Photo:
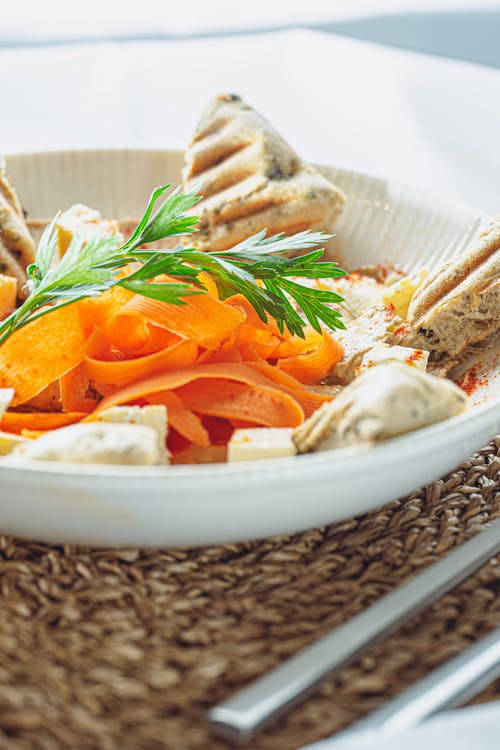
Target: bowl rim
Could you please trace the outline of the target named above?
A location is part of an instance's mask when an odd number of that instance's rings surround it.
[[[32,461],[7,455],[0,460],[0,477],[5,470],[15,470],[46,475],[119,478],[124,477],[148,480],[163,478],[198,481],[213,478],[264,475],[268,478],[275,476],[277,471],[282,474],[308,475],[345,466],[358,460],[371,458],[375,463],[388,461],[395,447],[400,451],[399,459],[406,460],[414,456],[418,447],[422,447],[432,440],[438,440],[448,432],[465,424],[472,432],[486,415],[497,413],[500,421],[500,392],[491,402],[475,406],[453,417],[376,444],[364,444],[295,456],[230,463],[182,464],[151,466],[125,466],[113,464],[77,464],[68,462]]]

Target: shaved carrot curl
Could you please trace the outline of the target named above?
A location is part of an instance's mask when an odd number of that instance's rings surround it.
[[[234,363],[215,363],[189,367],[178,371],[156,375],[134,383],[129,384],[103,399],[97,407],[96,414],[105,409],[121,404],[147,397],[151,394],[166,390],[174,390],[197,380],[221,378],[243,383],[247,385],[263,385],[275,387],[275,383],[267,377],[254,369],[244,364]],[[296,389],[305,391],[304,387],[292,378],[288,378],[296,384]]]
[[[4,413],[0,422],[0,428],[8,432],[20,433],[24,430],[37,431],[46,431],[60,428],[80,421],[87,415],[81,412],[71,413],[54,412],[48,413],[37,412],[29,413],[8,411]]]
[[[330,395],[318,393],[310,390],[290,375],[262,360],[256,359],[245,363],[248,367],[255,370],[266,376],[275,386],[280,388],[294,397],[303,409],[306,419],[324,403],[333,399]]]
[[[340,344],[325,332],[320,338],[320,342],[312,349],[284,359],[278,359],[277,363],[277,367],[303,383],[310,384],[316,383],[324,378],[331,372],[333,368],[342,358],[343,354],[343,350]]]
[[[209,379],[199,382],[194,382],[179,388],[176,392],[183,402],[194,411],[207,415],[229,419],[237,419],[268,427],[294,427],[299,425],[303,422],[304,416],[303,410],[295,399],[288,394],[276,388],[265,385],[248,385],[244,383],[221,379]]]
[[[210,443],[208,432],[203,425],[200,418],[184,405],[182,401],[174,392],[168,391],[164,391],[149,395],[147,398],[149,404],[163,404],[167,407],[168,419],[168,423],[172,427],[181,435],[194,444],[201,446],[208,446]]]
[[[110,384],[118,386],[123,386],[132,381],[137,381],[161,372],[166,372],[179,369],[194,364],[198,354],[198,346],[192,341],[177,340],[172,346],[160,350],[152,354],[135,358],[110,361],[92,355],[94,351],[100,351],[98,332],[94,332],[86,347],[85,364],[89,377],[97,383]]]
[[[218,299],[215,284],[206,278],[207,293],[186,298],[183,305],[174,305],[137,295],[116,286],[94,299],[86,299],[47,314],[14,333],[0,348],[0,388],[15,388],[14,406],[23,405],[24,412],[7,410],[0,423],[0,429],[34,438],[52,430],[81,421],[92,421],[104,410],[121,405],[165,404],[171,433],[167,444],[174,455],[173,462],[224,460],[225,445],[236,427],[296,427],[332,397],[307,387],[326,377],[342,356],[342,347],[330,336],[305,327],[304,338],[280,330],[274,318],[262,321],[246,298],[236,295],[224,301]],[[27,412],[28,402],[49,387],[60,396],[54,400],[54,412]]]
[[[181,305],[169,304],[137,295],[123,306],[109,323],[107,329],[109,333],[118,325],[118,336],[125,325],[137,325],[138,319],[167,330],[183,338],[188,339],[208,349],[217,349],[224,341],[232,336],[236,327],[246,318],[244,312],[228,305],[206,294],[190,297],[188,303]]]
[[[87,308],[80,301],[70,306],[59,309],[36,320],[15,332],[0,348],[0,388],[15,388],[14,406],[24,403],[32,398],[83,361],[85,343],[89,332],[84,313]]]

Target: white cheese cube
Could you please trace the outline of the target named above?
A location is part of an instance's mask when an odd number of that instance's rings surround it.
[[[279,457],[292,456],[296,454],[296,448],[292,438],[292,428],[246,428],[235,430],[228,444],[227,462],[237,462],[271,458]]]
[[[117,221],[112,219],[103,219],[99,212],[83,204],[75,204],[60,214],[57,220],[56,225],[58,233],[58,250],[59,260],[63,257],[66,252],[73,237],[78,233],[88,232],[90,235],[98,232],[102,234],[114,234],[119,235],[119,226]]]

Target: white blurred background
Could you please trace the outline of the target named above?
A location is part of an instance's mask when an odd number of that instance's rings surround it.
[[[25,0],[20,4],[3,2],[0,29],[0,45],[39,44],[95,39],[172,38],[281,29],[297,26],[319,29],[410,49],[479,62],[500,68],[500,1],[494,0],[310,0],[306,3],[296,0],[253,0],[250,4],[234,0],[192,0],[185,4],[176,0],[90,0],[77,4],[62,0]]]
[[[60,0],[24,0],[23,4],[3,1],[0,13],[0,151],[11,152],[66,148],[129,146],[152,147],[185,147],[200,111],[210,97],[224,91],[236,91],[265,114],[305,158],[416,183],[491,212],[500,210],[500,0],[311,0],[307,2],[260,0],[244,3],[233,0],[165,0],[89,0],[78,4]]]

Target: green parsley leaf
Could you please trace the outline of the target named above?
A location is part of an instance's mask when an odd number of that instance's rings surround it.
[[[214,281],[220,298],[225,299],[235,294],[245,296],[263,321],[272,315],[282,332],[287,328],[293,334],[304,337],[304,328],[308,323],[320,332],[322,323],[332,329],[345,327],[337,310],[331,307],[342,301],[342,297],[333,292],[304,286],[292,278],[336,278],[346,274],[335,262],[321,261],[324,251],[318,248],[297,257],[288,257],[289,253],[315,248],[329,239],[329,235],[319,232],[304,231],[291,236],[280,234],[268,238],[263,230],[225,251],[201,252],[195,248],[179,244],[172,248],[152,248],[147,246],[172,236],[188,235],[196,230],[198,218],[189,212],[201,198],[197,191],[183,193],[179,187],[169,193],[154,214],[155,203],[169,191],[170,183],[153,191],[143,216],[129,239],[121,246],[119,236],[111,233],[94,233],[84,230],[75,233],[66,252],[58,264],[53,263],[57,242],[57,215],[47,227],[40,241],[35,262],[27,270],[30,293],[22,305],[0,324],[0,345],[17,330],[40,317],[84,298],[97,296],[111,287],[120,285],[138,294],[172,304],[185,304],[186,297],[207,292],[200,276],[204,272]],[[122,271],[130,264],[139,265],[124,276]],[[169,281],[161,281],[161,275],[168,275]]]

